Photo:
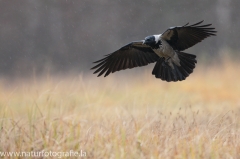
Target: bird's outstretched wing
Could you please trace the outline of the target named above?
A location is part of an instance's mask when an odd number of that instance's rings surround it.
[[[215,36],[216,31],[214,29],[216,28],[210,28],[209,26],[213,25],[212,24],[200,25],[203,21],[201,21],[197,23],[192,25],[188,25],[188,22],[186,25],[182,26],[172,27],[165,31],[161,36],[164,39],[172,46],[174,50],[182,51],[200,42],[204,39],[210,36]]]
[[[114,73],[114,72],[126,69],[130,69],[134,67],[144,66],[157,61],[159,57],[159,56],[155,54],[153,50],[148,46],[144,44],[143,45],[143,41],[138,41],[136,42],[132,42],[124,46],[118,50],[110,54],[106,55],[106,57],[98,61],[97,61],[93,63],[98,63],[97,65],[90,69],[95,69],[97,70],[93,73],[97,73],[99,72],[98,76],[100,76],[105,73],[104,77],[108,76],[110,73]]]

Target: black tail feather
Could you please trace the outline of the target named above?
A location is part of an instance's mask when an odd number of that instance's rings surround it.
[[[173,69],[169,66],[168,62],[166,62],[164,57],[158,59],[158,60],[152,72],[153,76],[154,74],[156,78],[159,78],[165,81],[169,82],[174,81],[174,82],[179,81],[185,80],[186,78],[187,77],[192,73],[196,63],[197,63],[196,56],[196,55],[186,53],[182,52],[177,52],[178,58],[179,56],[180,64],[182,66],[178,66],[173,63],[174,69]]]

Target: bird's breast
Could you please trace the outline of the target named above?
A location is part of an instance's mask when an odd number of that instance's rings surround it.
[[[172,57],[175,55],[175,51],[174,50],[167,47],[161,46],[157,49],[153,49],[156,54],[161,57],[167,57],[165,58]]]
[[[167,56],[163,53],[163,49],[161,47],[157,49],[153,49],[156,54],[160,57],[169,57]]]
[[[175,51],[173,49],[165,40],[161,39],[161,45],[159,45],[159,47],[155,49],[153,49],[156,54],[161,57],[173,57],[175,55]]]

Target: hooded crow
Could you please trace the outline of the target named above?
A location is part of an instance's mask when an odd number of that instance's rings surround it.
[[[210,36],[215,36],[216,34],[215,28],[208,27],[213,24],[200,25],[203,21],[190,25],[188,23],[182,26],[171,27],[161,34],[148,36],[143,40],[138,41],[134,41],[122,47],[118,50],[112,53],[107,55],[103,59],[93,62],[97,65],[90,69],[96,69],[94,73],[99,73],[98,76],[100,76],[105,73],[104,77],[108,76],[111,73],[122,70],[129,69],[136,67],[140,67],[156,62],[152,74],[156,77],[168,82],[175,81],[173,82],[185,80],[193,71],[197,62],[196,55],[186,53],[182,51],[191,47],[196,44],[200,42],[204,39]]]

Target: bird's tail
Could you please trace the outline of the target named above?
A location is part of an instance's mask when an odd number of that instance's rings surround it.
[[[152,72],[153,76],[154,74],[156,78],[159,78],[165,81],[169,82],[174,81],[174,82],[179,81],[185,80],[189,75],[190,74],[192,73],[196,63],[197,63],[196,59],[196,55],[186,53],[182,52],[176,52],[180,61],[180,65],[182,66],[178,66],[173,63],[174,70],[173,68],[169,66],[168,62],[166,62],[164,57],[158,59],[158,60]]]

